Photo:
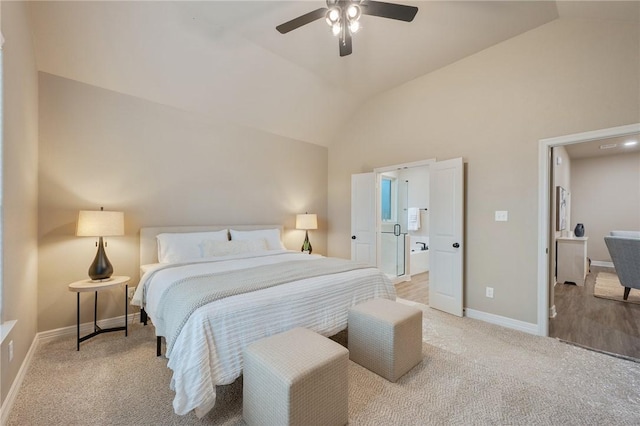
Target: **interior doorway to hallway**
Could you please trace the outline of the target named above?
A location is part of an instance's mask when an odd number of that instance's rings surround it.
[[[539,333],[602,351],[640,358],[640,332],[636,324],[640,321],[640,306],[597,297],[596,281],[606,273],[616,274],[603,239],[610,231],[621,229],[640,230],[640,209],[621,204],[635,197],[640,204],[640,149],[629,144],[632,139],[639,142],[640,124],[635,124],[540,141],[540,157],[539,274]],[[585,222],[585,237],[575,238],[574,228],[578,222]],[[623,197],[615,197],[612,193],[627,188]],[[564,194],[561,207],[559,187]],[[608,210],[600,208],[606,203]],[[624,287],[618,286],[621,294]]]

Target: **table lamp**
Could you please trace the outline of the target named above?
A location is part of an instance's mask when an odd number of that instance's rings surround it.
[[[303,243],[301,251],[308,251],[311,255],[312,249],[308,236],[308,230],[312,230],[317,229],[317,215],[305,213],[306,214],[298,214],[296,217],[296,229],[305,230],[305,239]]]
[[[89,278],[94,281],[101,281],[109,279],[113,273],[113,268],[106,255],[104,248],[103,237],[110,236],[120,236],[124,235],[124,216],[123,212],[109,211],[104,211],[102,207],[100,211],[89,211],[83,210],[79,212],[76,234],[78,236],[83,236],[100,237],[97,245],[98,249],[95,258],[88,271]]]

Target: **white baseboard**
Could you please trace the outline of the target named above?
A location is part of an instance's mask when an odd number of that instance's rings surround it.
[[[36,338],[42,343],[61,338],[71,336],[75,336],[77,333],[77,327],[75,325],[37,333]],[[97,321],[98,326],[102,328],[106,328],[123,326],[124,322],[124,315],[121,316]],[[89,322],[80,324],[80,332],[82,336],[93,332],[93,322]],[[139,312],[128,314],[128,323],[131,324],[139,319]]]
[[[501,316],[467,308],[465,310],[465,316],[475,319],[481,320],[486,322],[521,331],[531,334],[539,335],[538,324],[530,323]]]
[[[77,326],[72,326],[55,329],[37,333],[10,389],[0,409],[0,425],[6,424],[10,412],[27,371],[31,363],[34,353],[41,343],[43,343],[70,336],[76,336],[77,332]],[[121,316],[97,321],[97,324],[102,328],[106,328],[122,326],[124,322],[124,315]],[[93,322],[81,324],[80,329],[81,335],[90,334],[93,330]],[[129,324],[139,320],[139,312],[128,314],[127,319]]]
[[[614,268],[614,264],[612,262],[602,261],[591,261],[591,265],[594,266],[603,267]]]
[[[11,387],[0,409],[0,425],[4,425],[7,423],[9,415],[27,371],[31,363],[34,354],[39,344],[37,333],[15,378]]]

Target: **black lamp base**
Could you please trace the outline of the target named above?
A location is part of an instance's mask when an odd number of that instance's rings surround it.
[[[309,240],[308,235],[308,231],[305,231],[305,239],[302,246],[301,251],[304,252],[308,252],[310,255],[312,252],[312,247]]]
[[[92,264],[89,268],[88,273],[89,277],[94,281],[103,281],[109,279],[113,273],[113,267],[109,261],[104,250],[103,237],[99,237],[98,250]]]

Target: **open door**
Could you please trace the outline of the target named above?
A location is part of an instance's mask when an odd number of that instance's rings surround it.
[[[434,163],[430,166],[430,213],[429,218],[430,240],[430,248],[429,303],[430,307],[458,316],[463,316],[463,215],[464,209],[463,164],[462,157]]]
[[[352,174],[351,191],[351,259],[355,261],[366,263],[375,266],[377,261],[376,256],[376,173]]]

